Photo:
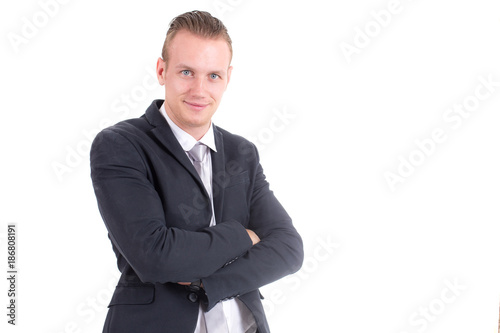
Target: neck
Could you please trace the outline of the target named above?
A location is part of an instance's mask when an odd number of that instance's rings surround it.
[[[200,125],[200,126],[185,124],[177,119],[176,118],[167,108],[166,110],[167,116],[169,117],[172,122],[185,132],[190,135],[197,141],[199,141],[208,131],[211,125],[211,121],[206,125]]]
[[[190,128],[186,129],[182,127],[178,126],[182,129],[187,133],[191,135],[197,141],[198,141],[207,133],[210,125],[209,126],[203,129],[203,128],[201,129],[197,127],[195,128]]]

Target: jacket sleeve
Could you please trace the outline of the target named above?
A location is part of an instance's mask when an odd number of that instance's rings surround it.
[[[212,308],[218,301],[242,295],[254,290],[294,272],[298,271],[302,264],[304,255],[303,250],[303,244],[300,236],[292,224],[290,217],[271,191],[263,173],[263,170],[259,162],[255,174],[255,183],[251,200],[249,229],[253,230],[262,240],[240,257],[211,275],[202,279],[204,287],[208,300],[208,309]]]
[[[96,136],[91,149],[91,176],[100,212],[108,230],[111,241],[131,266],[143,282],[159,283],[174,282],[187,282],[211,275],[232,259],[247,251],[253,245],[243,225],[235,221],[223,223],[197,231],[190,231],[167,226],[161,201],[157,192],[148,178],[146,165],[134,142],[116,131],[107,128]]]

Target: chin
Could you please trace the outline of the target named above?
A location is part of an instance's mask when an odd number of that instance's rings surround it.
[[[210,120],[208,121],[192,121],[189,123],[191,127],[195,128],[199,128],[208,127],[210,124]]]
[[[208,126],[211,122],[211,116],[203,115],[194,115],[192,118],[191,116],[189,120],[188,118],[189,123],[197,127]]]

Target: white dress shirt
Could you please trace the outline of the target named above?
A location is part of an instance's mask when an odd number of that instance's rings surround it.
[[[218,302],[209,312],[205,311],[202,304],[200,303],[197,325],[194,333],[251,333],[256,332],[257,327],[253,315],[243,303],[237,298]],[[174,135],[192,162],[192,160],[187,152],[192,149],[197,142],[192,136],[180,128],[169,118],[163,104],[160,109],[160,111],[167,121]],[[209,175],[210,182],[212,182],[212,166],[210,149],[217,153],[215,142],[215,138],[213,130],[213,122],[206,134],[198,141],[204,144],[209,148],[203,164],[204,171]],[[209,193],[212,208],[212,212],[214,212],[213,199],[213,193]],[[212,215],[210,226],[214,226],[216,223],[214,213]]]

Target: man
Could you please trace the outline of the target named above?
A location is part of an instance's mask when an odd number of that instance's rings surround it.
[[[302,242],[288,215],[270,190],[253,144],[214,125],[211,120],[230,79],[232,51],[231,41],[223,24],[206,12],[194,11],[180,15],[171,22],[160,58],[157,63],[157,76],[160,84],[165,86],[165,100],[155,100],[142,117],[121,122],[104,130],[96,136],[91,149],[91,175],[100,211],[107,228],[122,275],[109,305],[104,331],[114,333],[269,332],[258,288],[298,270],[303,262]]]

